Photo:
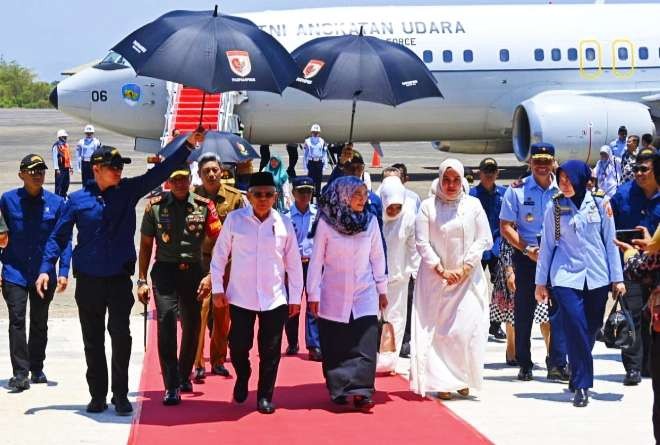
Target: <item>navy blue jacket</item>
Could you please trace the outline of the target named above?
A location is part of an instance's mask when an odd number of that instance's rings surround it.
[[[37,197],[31,197],[23,187],[5,192],[0,199],[0,209],[8,227],[9,242],[0,255],[0,259],[3,263],[2,274],[2,280],[23,287],[28,287],[34,285],[40,270],[44,248],[56,224],[61,217],[66,203],[63,198],[44,189]],[[71,258],[71,236],[64,240],[64,247],[60,253],[44,272],[49,274],[51,283],[55,282],[55,273],[54,262],[59,258],[59,270],[57,276],[68,277]]]
[[[642,189],[637,185],[636,181],[632,180],[620,185],[616,193],[611,199],[611,204],[614,215],[616,229],[632,229],[637,226],[645,226],[652,235],[660,222],[660,192],[658,192],[650,199],[646,197]]]
[[[47,243],[42,261],[41,272],[49,271],[71,237],[74,223],[78,230],[77,242],[73,254],[73,265],[74,275],[79,273],[96,277],[107,277],[134,273],[136,258],[134,239],[136,228],[136,214],[135,207],[140,199],[163,182],[175,168],[184,162],[190,153],[185,143],[187,139],[183,136],[169,143],[178,145],[176,151],[163,162],[156,165],[146,173],[140,176],[122,179],[118,185],[101,192],[95,182],[88,182],[84,188],[69,195],[63,213]]]
[[[488,191],[480,184],[471,188],[469,194],[479,199],[487,217],[493,240],[493,247],[489,251],[484,251],[482,259],[487,262],[494,257],[499,257],[499,253],[501,242],[501,238],[499,225],[500,219],[499,217],[502,205],[502,200],[506,190],[505,186],[495,185],[495,189],[492,193]]]

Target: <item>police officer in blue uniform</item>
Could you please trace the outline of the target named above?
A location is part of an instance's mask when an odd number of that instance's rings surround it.
[[[483,253],[481,264],[484,269],[488,268],[490,273],[491,281],[494,281],[497,274],[501,241],[501,237],[499,225],[499,217],[502,205],[502,201],[506,188],[496,184],[498,173],[498,165],[495,159],[489,157],[482,160],[479,165],[479,184],[475,187],[471,188],[469,194],[479,199],[488,219],[489,225],[493,240],[493,247]],[[502,330],[499,323],[491,320],[489,333],[498,339],[503,339],[507,336]]]
[[[635,177],[635,181],[629,181],[621,185],[611,200],[611,204],[617,229],[633,229],[638,226],[645,226],[650,233],[654,233],[660,221],[660,194],[655,177],[654,161],[659,155],[653,149],[647,148],[639,151],[633,170]],[[643,310],[650,294],[650,289],[642,283],[625,280],[627,290],[626,303],[634,322],[636,331],[636,338],[632,347],[621,351],[622,359],[626,374],[622,384],[633,387],[641,382],[641,377],[650,375],[648,367],[649,363],[650,335],[648,319],[648,311]]]
[[[510,187],[505,193],[500,214],[500,232],[516,250],[513,256],[516,289],[514,313],[516,356],[520,366],[518,380],[528,381],[533,379],[531,352],[531,334],[534,312],[536,307],[534,279],[536,272],[536,263],[538,259],[540,239],[542,232],[544,210],[558,190],[553,174],[554,155],[555,150],[553,145],[546,143],[536,143],[531,146],[530,156],[530,166],[532,174],[523,180],[522,185],[518,187]],[[558,314],[558,306],[551,303],[550,315],[551,329],[550,354],[546,361],[548,368],[548,380],[567,382],[569,378],[567,370],[565,337]]]
[[[91,400],[87,406],[87,412],[97,413],[107,409],[108,373],[104,344],[105,332],[105,316],[108,311],[108,329],[112,342],[112,402],[118,415],[130,415],[132,407],[128,399],[128,369],[132,342],[129,325],[130,312],[134,302],[131,277],[135,270],[136,256],[134,241],[136,226],[136,205],[140,199],[163,182],[176,167],[184,162],[197,143],[203,140],[203,130],[199,129],[187,138],[182,136],[169,143],[177,150],[173,154],[141,176],[121,179],[123,167],[132,160],[123,157],[115,147],[102,146],[93,153],[91,160],[95,182],[88,182],[82,189],[71,194],[45,248],[40,273],[36,285],[41,295],[48,288],[49,272],[70,238],[75,223],[78,230],[77,243],[73,253],[73,270],[77,281],[75,297],[79,312],[87,365],[87,379]]]
[[[53,266],[47,271],[52,283],[41,298],[37,293],[34,283],[38,275],[44,246],[55,225],[60,218],[64,207],[64,199],[55,194],[43,189],[47,167],[44,158],[35,154],[29,154],[20,161],[19,177],[23,182],[23,187],[5,192],[0,199],[0,210],[6,222],[6,228],[0,232],[10,232],[9,242],[0,254],[0,259],[3,263],[2,274],[2,292],[8,307],[10,356],[13,370],[13,375],[8,385],[13,391],[21,391],[29,388],[28,372],[31,372],[31,382],[39,384],[48,382],[43,370],[47,338],[48,309],[56,288],[60,292],[66,289],[71,255],[70,237],[60,256],[58,274]],[[30,308],[30,324],[29,339],[26,339],[26,311],[29,300]]]
[[[313,245],[313,239],[308,236],[317,214],[317,206],[311,202],[315,188],[314,180],[307,176],[298,176],[292,180],[294,202],[288,215],[292,222],[295,230],[302,262],[303,282],[306,286],[307,272]],[[305,340],[309,359],[313,361],[322,361],[317,319],[308,312],[305,313]],[[288,345],[286,355],[295,355],[299,352],[298,336],[299,318],[300,314],[297,314],[287,320],[285,329]]]
[[[568,353],[571,369],[569,388],[575,392],[573,403],[575,407],[585,407],[588,403],[588,391],[593,385],[593,359],[591,353],[599,330],[603,322],[608,293],[610,285],[614,296],[622,295],[625,291],[622,268],[615,243],[615,228],[611,210],[608,203],[603,200],[604,194],[593,195],[587,189],[587,183],[591,177],[591,169],[584,161],[572,160],[562,164],[557,173],[561,193],[555,195],[545,211],[538,264],[535,277],[537,302],[547,302],[549,297],[548,278],[552,286],[553,301],[560,306],[560,315],[568,340]]]

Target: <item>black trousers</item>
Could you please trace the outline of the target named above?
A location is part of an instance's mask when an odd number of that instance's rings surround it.
[[[17,377],[27,377],[29,371],[34,373],[42,371],[45,358],[45,353],[47,342],[47,331],[48,311],[56,286],[55,282],[50,284],[43,299],[38,296],[35,286],[23,287],[4,281],[2,285],[2,292],[8,308],[9,322],[9,346],[13,375]],[[28,301],[30,305],[30,324],[29,337],[26,337],[26,313]]]
[[[115,397],[125,397],[128,392],[128,371],[132,342],[129,320],[131,309],[134,303],[134,297],[132,293],[132,283],[129,275],[120,275],[109,277],[95,277],[81,274],[77,274],[75,297],[78,309],[82,332],[87,369],[86,376],[90,394],[94,398],[105,399],[108,391],[108,370],[105,352],[105,322],[106,310],[108,314],[107,329],[111,337],[112,349],[111,365],[112,371],[112,391]]]
[[[287,173],[291,179],[297,176],[295,169],[297,163],[299,158],[298,149],[298,144],[287,144],[286,149],[288,154],[289,160],[289,164],[287,169]]]
[[[404,330],[403,343],[410,343],[411,337],[411,318],[412,312],[414,291],[415,283],[415,279],[411,277],[408,284],[407,309],[406,325]]]
[[[499,264],[499,257],[493,256],[488,260],[482,260],[481,263],[484,272],[488,267],[490,275],[490,281],[494,284],[498,272]],[[491,328],[497,329],[500,325],[500,323],[491,320]]]
[[[637,282],[625,281],[627,292],[625,298],[626,305],[632,317],[635,327],[636,337],[632,347],[621,351],[623,365],[626,371],[636,370],[639,371],[648,371],[649,361],[650,337],[649,320],[649,311],[645,309],[649,295],[649,291],[647,287]]]
[[[90,180],[94,179],[93,174],[92,166],[90,161],[81,161],[81,165],[82,187]]]
[[[202,277],[201,265],[197,264],[190,264],[188,270],[180,270],[178,263],[155,262],[151,274],[157,311],[158,341],[159,360],[165,388],[170,389],[177,389],[183,381],[189,380],[196,354],[201,318],[200,314],[201,304],[197,299],[197,289]],[[180,311],[182,334],[179,355],[177,360],[177,315]]]
[[[314,348],[320,348],[318,328],[318,323],[316,318],[306,311],[305,316],[305,340],[307,349]],[[287,319],[285,326],[285,330],[288,346],[298,345],[299,339],[298,341],[300,313]],[[309,262],[302,263],[304,284],[306,287],[307,278],[307,274]]]
[[[308,176],[311,177],[314,182],[315,192],[315,196],[320,196],[322,179],[323,173],[323,161],[315,161],[311,160],[307,162]]]
[[[321,318],[318,319],[320,332],[321,347],[323,354],[322,369],[331,398],[336,398],[342,396],[360,396],[371,397],[375,389],[376,361],[379,343],[378,320],[377,316],[365,316],[355,319],[351,316],[348,323],[337,322]]]
[[[282,305],[270,311],[254,311],[242,308],[234,305],[230,305],[230,318],[231,322],[229,336],[229,345],[231,360],[237,375],[237,379],[249,379],[251,372],[249,353],[253,345],[255,319],[259,317],[259,327],[257,337],[259,356],[259,376],[257,392],[258,399],[272,400],[281,353],[281,348],[283,329],[288,316],[288,305]]]
[[[660,333],[656,332],[651,332],[652,339],[651,340],[651,351],[650,355],[651,361],[651,368],[652,384],[654,396],[653,413],[653,426],[656,443],[660,444]]]
[[[270,151],[270,145],[260,145],[260,162],[259,171],[262,171],[265,166],[268,165],[271,156]]]
[[[60,195],[58,196],[66,197],[67,195],[70,183],[70,172],[67,168],[63,170],[57,170],[55,173],[55,194]]]

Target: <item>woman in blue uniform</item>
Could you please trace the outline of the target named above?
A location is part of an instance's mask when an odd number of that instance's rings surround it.
[[[536,286],[535,295],[538,302],[546,302],[549,296],[548,283],[552,286],[553,301],[558,303],[567,338],[572,339],[568,343],[568,355],[572,371],[569,388],[575,392],[573,403],[577,408],[588,405],[588,389],[593,386],[593,359],[591,354],[596,335],[602,324],[610,284],[614,296],[625,294],[622,270],[618,252],[615,243],[615,227],[611,207],[600,198],[592,195],[587,189],[587,183],[592,174],[589,166],[582,161],[572,160],[562,164],[557,172],[561,193],[555,196],[546,209],[535,280]]]

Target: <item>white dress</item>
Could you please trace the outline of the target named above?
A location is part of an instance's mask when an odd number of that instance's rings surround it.
[[[483,251],[490,249],[493,243],[487,218],[478,199],[464,194],[459,201],[444,202],[434,196],[423,202],[416,220],[416,237],[417,247],[422,259],[416,283],[412,317],[411,354],[411,389],[422,396],[430,392],[449,392],[465,388],[481,389],[482,377],[489,322],[488,284],[480,262]],[[446,269],[460,268],[466,263],[473,267],[469,277],[457,285],[448,285],[434,269],[439,262]]]

